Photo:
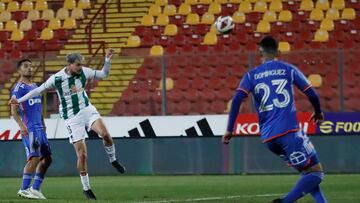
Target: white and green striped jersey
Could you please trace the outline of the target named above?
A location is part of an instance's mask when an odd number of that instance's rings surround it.
[[[96,70],[91,69],[83,66],[80,75],[74,76],[66,73],[64,68],[60,71],[50,77],[43,85],[47,89],[55,88],[57,92],[58,97],[60,101],[59,112],[61,116],[64,120],[71,118],[77,114],[81,110],[90,105],[91,105],[87,94],[85,90],[86,85],[88,80],[94,79],[96,75]]]

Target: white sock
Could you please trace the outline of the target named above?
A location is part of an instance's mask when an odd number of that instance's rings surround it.
[[[84,176],[80,175],[82,186],[83,184],[83,190],[86,191],[90,189],[90,186],[88,174],[87,174]]]
[[[106,146],[104,146],[106,152],[108,156],[110,162],[112,162],[116,160],[115,152],[115,148],[114,143],[113,145],[108,147]]]

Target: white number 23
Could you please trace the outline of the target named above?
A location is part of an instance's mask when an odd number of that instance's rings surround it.
[[[290,97],[289,92],[285,89],[284,88],[286,85],[288,81],[285,79],[276,79],[271,81],[272,85],[277,87],[275,91],[276,94],[279,94],[284,96],[284,100],[280,102],[278,98],[273,99],[271,104],[267,104],[270,94],[270,88],[267,84],[263,83],[260,83],[255,86],[255,94],[259,94],[262,89],[264,93],[260,103],[259,109],[259,113],[260,112],[270,111],[273,110],[274,106],[280,108],[285,108],[290,102]]]

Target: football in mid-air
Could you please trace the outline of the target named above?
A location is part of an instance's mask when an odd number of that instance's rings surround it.
[[[230,33],[233,29],[235,25],[231,16],[220,16],[216,19],[215,24],[215,28],[218,32],[222,34],[226,34]]]

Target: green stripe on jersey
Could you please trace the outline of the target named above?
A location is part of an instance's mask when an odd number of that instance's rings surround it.
[[[84,89],[83,95],[82,93],[85,103],[85,107],[89,106],[89,100],[87,96],[85,94],[86,77],[83,71],[81,71],[80,78],[82,85],[82,86]]]
[[[76,88],[75,81],[75,77],[70,77],[68,80],[69,84],[69,88],[71,92],[71,99],[72,103],[73,113],[75,115],[80,111],[79,104],[79,100]],[[72,92],[73,88],[71,87],[75,87],[75,92]]]
[[[62,77],[57,77],[59,76],[55,77],[55,86],[59,94],[61,102],[63,114],[63,118],[66,119],[68,118],[67,105],[63,92],[62,85]]]

